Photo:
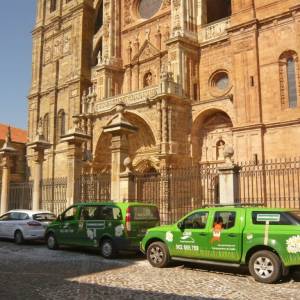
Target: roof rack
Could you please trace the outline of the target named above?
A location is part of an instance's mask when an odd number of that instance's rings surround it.
[[[264,203],[232,203],[225,203],[223,204],[206,204],[202,206],[202,208],[217,207],[263,207],[265,206]]]

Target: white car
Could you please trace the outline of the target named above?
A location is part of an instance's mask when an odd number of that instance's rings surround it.
[[[11,210],[6,213],[0,217],[0,238],[5,238],[12,239],[18,244],[22,244],[26,240],[33,240],[44,239],[45,231],[47,227],[52,221],[56,219],[56,216],[52,213],[48,211],[17,210]]]

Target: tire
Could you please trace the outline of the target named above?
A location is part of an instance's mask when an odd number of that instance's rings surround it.
[[[17,230],[14,235],[14,240],[16,244],[20,245],[24,243],[24,238],[22,232],[19,230]]]
[[[107,259],[111,259],[116,257],[117,253],[117,249],[112,240],[108,239],[104,239],[101,243],[100,246],[100,250],[101,256]]]
[[[266,250],[262,250],[255,253],[251,256],[249,263],[249,271],[256,281],[263,283],[269,283],[269,284],[277,282],[282,276],[282,263],[279,257],[274,253],[270,251]]]
[[[53,233],[51,233],[47,235],[47,245],[48,249],[52,250],[56,250],[60,247],[59,246],[55,237]]]
[[[149,262],[153,267],[162,268],[166,267],[169,265],[171,258],[170,260],[170,255],[167,246],[162,242],[152,242],[154,243],[150,244],[147,250],[147,258]]]

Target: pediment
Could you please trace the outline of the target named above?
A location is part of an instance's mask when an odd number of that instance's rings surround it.
[[[156,56],[159,55],[160,51],[152,44],[147,40],[146,40],[140,49],[138,53],[134,56],[133,61],[133,63],[138,62],[144,61]]]

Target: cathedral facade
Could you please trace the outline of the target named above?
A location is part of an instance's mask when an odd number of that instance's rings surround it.
[[[114,137],[107,129],[118,119],[134,129],[123,137],[124,153],[131,159],[134,170],[143,173],[157,170],[166,166],[178,167],[206,163],[216,163],[224,160],[223,152],[226,146],[233,147],[236,162],[300,156],[300,6],[298,0],[275,1],[269,0],[37,0],[36,24],[33,31],[32,82],[29,97],[29,140],[34,141],[40,123],[44,137],[52,146],[46,150],[42,178],[66,177],[68,146],[63,137],[77,125],[89,138],[82,146],[83,171],[91,173],[110,171],[114,162],[112,156]],[[27,150],[29,169],[33,169],[34,159],[32,149]]]

